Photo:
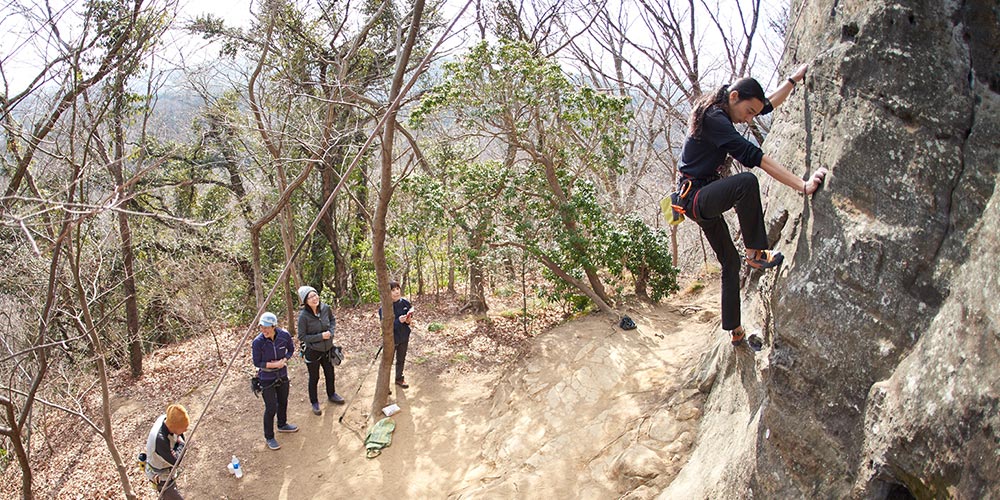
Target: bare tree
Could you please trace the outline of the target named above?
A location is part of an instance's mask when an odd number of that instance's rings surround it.
[[[13,47],[16,52],[0,57],[5,92],[0,100],[5,141],[10,155],[2,157],[10,175],[0,203],[0,229],[8,242],[13,237],[26,243],[25,267],[9,269],[11,280],[30,281],[32,260],[49,259],[47,291],[38,315],[38,334],[27,348],[16,334],[5,339],[15,373],[27,375],[27,383],[21,384],[22,377],[9,377],[0,402],[5,408],[5,423],[0,432],[11,439],[22,470],[22,497],[33,498],[31,463],[31,415],[38,402],[79,418],[103,437],[117,467],[125,496],[134,498],[112,431],[107,368],[113,357],[98,326],[107,322],[92,315],[93,291],[103,299],[107,294],[99,283],[83,281],[82,270],[100,275],[91,258],[101,259],[102,248],[88,237],[91,222],[104,214],[117,216],[125,278],[129,360],[135,375],[141,373],[142,347],[139,336],[131,235],[128,220],[136,176],[124,176],[126,133],[123,126],[126,94],[125,82],[138,72],[140,60],[154,49],[161,33],[169,24],[173,2],[149,3],[137,2],[69,4],[62,10],[53,10],[49,4],[26,5],[18,13],[29,37]],[[48,374],[53,362],[62,370],[63,354],[72,356],[71,344],[84,338],[93,364],[77,367],[85,380],[92,367],[101,388],[101,425],[94,424],[84,411],[77,411],[47,400],[44,394],[51,392]],[[13,91],[6,62],[24,57],[34,46],[47,44],[49,58],[43,61],[35,76],[19,91]],[[100,134],[108,108],[113,108],[111,155]],[[98,90],[107,90],[109,98],[90,103],[88,95]],[[76,329],[81,335],[69,338],[65,326]],[[117,307],[102,307],[105,314],[118,314]],[[106,169],[111,175],[110,181],[99,174]],[[51,350],[59,346],[59,356],[53,356]],[[25,254],[13,246],[11,254]],[[149,171],[139,169],[137,177]]]
[[[393,174],[393,147],[395,139],[397,106],[400,98],[406,72],[421,27],[420,23],[424,8],[424,0],[415,0],[410,16],[410,22],[406,37],[401,46],[397,48],[396,69],[392,79],[381,140],[380,171],[379,194],[372,226],[373,254],[381,304],[381,310],[387,312],[382,315],[381,326],[383,349],[370,415],[377,415],[388,400],[390,375],[395,350],[393,330],[394,316],[390,313],[393,309],[389,285],[390,281],[385,251],[386,231],[386,218],[390,201],[395,188]]]
[[[655,216],[658,224],[663,220],[658,211],[658,201],[670,191],[676,178],[679,147],[686,136],[687,115],[692,104],[711,80],[724,81],[747,75],[762,36],[758,29],[761,17],[761,1],[736,3],[707,0],[669,0],[662,2],[638,1],[603,5],[597,15],[578,16],[563,21],[566,38],[577,32],[573,28],[586,24],[589,28],[585,35],[574,37],[566,47],[589,81],[631,97],[637,125],[630,128],[630,151],[626,158],[629,165],[617,179],[608,179],[609,202],[620,214],[639,211],[646,207],[646,217]],[[671,233],[673,259],[678,263],[678,227],[672,226]],[[690,238],[697,238],[698,231],[692,231]]]

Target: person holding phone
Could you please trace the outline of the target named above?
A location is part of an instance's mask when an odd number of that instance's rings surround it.
[[[414,310],[410,302],[401,296],[401,287],[398,281],[393,280],[389,282],[393,306],[394,321],[393,331],[396,361],[395,366],[395,384],[404,389],[409,387],[404,377],[405,361],[413,316]],[[381,319],[383,313],[379,308],[379,318]]]

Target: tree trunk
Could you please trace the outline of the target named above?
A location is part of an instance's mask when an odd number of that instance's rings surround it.
[[[286,206],[293,192],[305,181],[312,169],[312,165],[310,163],[280,195],[271,211],[265,214],[251,225],[250,230],[252,262],[253,267],[255,296],[258,307],[264,303],[263,282],[260,254],[260,234],[264,226],[278,216],[282,207]],[[294,323],[290,323],[294,334]]]
[[[536,156],[541,157],[544,166],[546,179],[550,189],[553,193],[558,206],[554,207],[555,211],[561,215],[561,221],[570,234],[579,234],[579,229],[575,218],[571,212],[562,208],[569,202],[568,197],[559,182],[555,167],[551,159],[541,156],[535,151]],[[610,304],[611,302],[600,279],[594,266],[590,264],[583,264],[583,268],[593,292],[606,304]],[[586,249],[580,243],[573,243],[574,250],[582,254],[586,254]]]
[[[392,303],[389,287],[389,277],[385,251],[386,221],[387,210],[393,191],[392,164],[396,114],[406,68],[419,31],[420,21],[424,7],[424,0],[415,0],[413,7],[411,23],[406,40],[398,53],[395,71],[389,94],[389,105],[383,122],[381,152],[381,168],[379,196],[373,225],[373,257],[378,284],[382,310],[388,313],[382,315],[382,325],[383,352],[370,414],[374,420],[387,401],[389,391],[390,373],[394,357],[393,324]]]
[[[424,281],[422,271],[422,261],[421,257],[422,253],[421,249],[422,247],[419,243],[415,245],[416,253],[415,262],[417,277],[417,290],[416,295],[424,295]]]
[[[131,231],[128,216],[124,211],[119,211],[118,216],[124,272],[124,282],[125,304],[129,344],[130,372],[135,379],[142,375],[143,350],[139,330],[139,317],[134,269],[134,252]],[[130,196],[124,182],[123,170],[125,138],[122,122],[124,118],[125,104],[124,74],[119,73],[116,83],[115,111],[113,119],[114,127],[114,144],[115,156],[114,161],[107,163],[116,183],[120,188],[126,190],[120,194],[125,200],[130,200]],[[132,201],[126,201],[125,206],[129,209],[132,205]]]
[[[129,363],[132,377],[137,378],[142,374],[143,350],[139,330],[139,317],[134,268],[134,251],[128,214],[124,211],[118,211],[117,215],[123,264],[123,287],[129,344]],[[123,164],[125,160],[125,136],[122,123],[123,123],[125,110],[124,75],[120,71],[116,76],[114,84],[115,90],[112,121],[112,136],[114,152],[114,158],[107,158],[104,147],[98,137],[98,145],[103,159],[119,190],[122,199],[131,200],[130,190],[124,182]],[[124,201],[124,208],[129,209],[132,205],[131,201]]]
[[[29,500],[33,498],[32,491],[32,473],[28,457],[21,439],[21,429],[17,424],[17,420],[14,413],[14,407],[13,402],[3,396],[0,396],[0,404],[5,408],[5,414],[8,426],[0,427],[0,434],[9,438],[20,467],[22,475],[22,498]]]
[[[366,259],[366,256],[362,254],[362,242],[366,228],[374,232],[374,225],[369,223],[367,214],[367,204],[369,196],[368,184],[370,176],[363,163],[358,169],[360,179],[355,187],[354,196],[356,200],[353,219],[353,226],[356,230],[349,231],[350,245],[350,259],[348,263],[348,268],[351,268],[352,263],[361,261]],[[354,296],[360,299],[362,294],[357,282],[356,277],[352,281],[353,292]]]
[[[446,250],[448,270],[448,278],[447,291],[452,294],[456,294],[455,283],[455,269],[454,260],[452,257],[452,253],[454,233],[454,227],[449,227],[447,234],[446,243],[447,248]]]
[[[253,284],[253,292],[258,309],[262,305],[264,301],[263,282],[261,266],[260,249],[260,234],[263,224],[254,223],[249,230],[251,243],[250,249],[252,258]],[[292,333],[295,333],[293,328]]]
[[[100,432],[110,453],[119,476],[126,498],[133,500],[137,497],[133,491],[125,466],[122,460],[114,439],[111,417],[112,413],[110,404],[111,398],[105,358],[106,353],[92,317],[84,286],[80,278],[79,251],[74,258],[71,246],[67,246],[68,259],[73,276],[76,295],[81,308],[83,325],[96,353],[95,360],[101,391],[101,414],[103,427]]]
[[[618,314],[609,304],[603,300],[588,286],[568,273],[543,253],[538,253],[535,256],[539,261],[553,272],[557,276],[581,291],[590,298],[601,311],[617,318]],[[514,243],[507,243],[506,246],[514,246],[527,252],[531,252],[525,245]]]
[[[672,262],[675,267],[679,267],[678,248],[678,234],[677,236],[678,228],[676,225],[671,225],[670,228],[671,250],[672,256]]]
[[[134,255],[131,237],[131,232],[127,215],[123,212],[119,212],[118,217],[124,268],[124,286],[126,315],[129,343],[129,359],[130,371],[133,378],[137,378],[142,375],[143,367],[143,352],[142,341],[139,331],[139,318],[134,271]]]
[[[263,69],[277,16],[273,11],[270,15],[263,39],[263,47],[255,69],[248,80],[247,95],[257,129],[277,170],[279,187],[281,194],[271,211],[253,224],[250,228],[255,279],[255,292],[258,308],[263,305],[264,299],[260,260],[260,232],[265,224],[271,221],[275,216],[282,215],[279,221],[285,258],[289,268],[283,288],[286,305],[286,313],[290,319],[294,313],[289,287],[294,279],[297,285],[298,276],[291,258],[293,251],[291,245],[294,240],[294,219],[288,204],[291,195],[304,181],[313,168],[313,162],[309,162],[297,178],[289,184],[282,165],[282,155],[280,144],[275,143],[270,132],[264,122],[256,94],[256,82]],[[293,323],[289,321],[291,333],[295,333]]]
[[[643,265],[635,277],[635,292],[637,297],[648,302],[651,301],[647,292],[647,287],[650,275],[650,271],[647,266]]]
[[[284,259],[288,268],[284,281],[281,285],[285,304],[285,312],[290,324],[298,304],[297,299],[293,300],[292,288],[299,288],[301,280],[293,258],[294,252],[293,243],[297,239],[294,228],[294,216],[291,211],[290,204],[286,202],[282,204],[280,212],[279,223]],[[284,167],[280,161],[276,161],[276,165],[279,191],[283,192],[287,190],[288,183]]]
[[[309,259],[315,262],[321,261],[324,248],[328,242],[321,234],[314,233],[310,242],[309,252],[310,256]],[[319,293],[323,293],[324,273],[324,266],[314,265],[310,276],[305,276],[307,283],[316,288]],[[297,305],[301,308],[301,303]]]
[[[334,262],[334,277],[333,281],[335,297],[346,298],[349,292],[348,287],[348,266],[343,250],[339,244],[337,225],[337,205],[335,202],[328,211],[324,213],[319,225],[319,229],[329,243]],[[338,182],[335,176],[336,172],[335,167],[339,165],[343,159],[339,154],[324,162],[324,167],[321,171],[322,199],[326,200],[331,196]],[[337,147],[335,144],[328,147]]]
[[[439,265],[437,260],[434,256],[434,252],[428,252],[428,257],[431,262],[431,268],[433,279],[435,300],[439,300],[440,282],[439,269]]]
[[[469,242],[470,248],[468,266],[469,270],[468,279],[469,284],[467,302],[461,309],[462,312],[470,312],[474,314],[479,314],[484,313],[489,309],[485,297],[484,274],[484,266],[482,260],[485,244],[483,236],[477,233],[469,235]]]

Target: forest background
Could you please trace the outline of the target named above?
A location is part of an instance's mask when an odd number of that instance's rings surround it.
[[[11,2],[2,7],[0,65],[3,136],[0,211],[2,353],[0,357],[0,467],[20,467],[23,494],[30,497],[33,439],[53,419],[73,419],[103,438],[119,469],[125,496],[133,495],[110,423],[109,373],[124,368],[133,379],[143,377],[143,356],[160,346],[212,329],[250,327],[261,310],[275,311],[294,329],[298,285],[314,285],[326,302],[344,306],[384,301],[387,278],[400,279],[407,295],[453,294],[461,297],[463,313],[483,314],[494,297],[520,296],[525,323],[533,307],[559,307],[568,314],[597,309],[613,315],[626,299],[657,301],[678,289],[678,275],[713,262],[695,225],[666,226],[658,203],[672,188],[692,100],[739,76],[755,76],[768,88],[776,82],[790,16],[787,6],[721,0],[593,2],[574,0],[443,3],[371,1],[356,3],[267,0],[242,7],[251,15],[239,24],[171,1],[90,0],[65,3]],[[745,132],[759,142],[767,134],[768,121],[759,121]]]

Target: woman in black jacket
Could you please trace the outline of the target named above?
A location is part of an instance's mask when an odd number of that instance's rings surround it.
[[[329,401],[336,404],[344,404],[344,400],[335,390],[335,372],[331,359],[335,326],[335,317],[329,305],[321,303],[317,291],[311,286],[303,286],[298,289],[298,293],[302,307],[298,316],[297,329],[298,338],[304,345],[303,353],[309,374],[308,391],[313,413],[317,415],[322,415],[319,405],[317,388],[319,377],[319,368],[323,368],[327,396]]]
[[[719,172],[729,155],[748,168],[759,167],[772,178],[807,195],[816,192],[828,171],[821,167],[806,182],[764,154],[760,148],[743,137],[734,127],[735,123],[749,123],[755,116],[769,113],[786,99],[798,83],[804,79],[807,66],[803,65],[767,98],[759,82],[751,78],[743,78],[710,94],[706,94],[695,103],[689,122],[689,134],[681,150],[679,190],[684,196],[684,211],[699,225],[714,251],[722,268],[722,328],[730,332],[732,345],[739,345],[744,339],[745,333],[740,319],[739,276],[742,260],[734,245],[723,213],[735,207],[743,238],[748,266],[759,269],[775,267],[783,261],[783,255],[768,248],[757,177],[749,171],[722,178]],[[750,345],[756,350],[760,348],[760,339],[753,338]]]

